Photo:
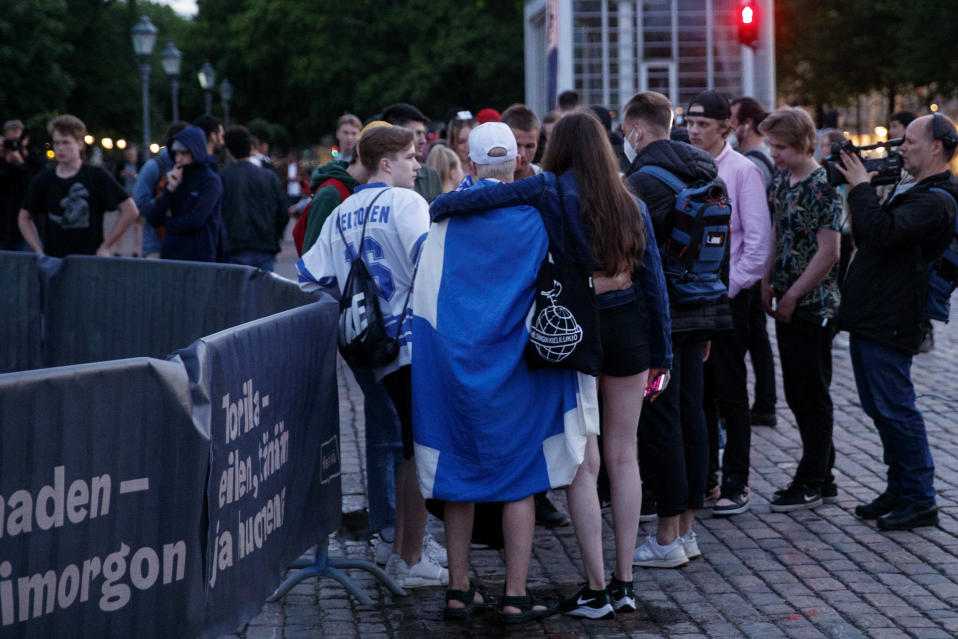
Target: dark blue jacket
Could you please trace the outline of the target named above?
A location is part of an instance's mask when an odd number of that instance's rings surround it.
[[[455,191],[439,196],[429,208],[433,222],[452,215],[473,214],[491,209],[522,204],[530,205],[539,210],[549,236],[551,249],[558,255],[577,263],[591,265],[591,270],[596,270],[590,248],[590,234],[579,215],[579,195],[573,172],[569,171],[560,176],[547,172],[508,184],[504,183],[477,190]],[[662,264],[648,210],[643,203],[638,202],[643,219],[646,240],[640,266],[633,275],[634,287],[626,291],[615,291],[599,296],[597,303],[600,308],[614,306],[625,301],[637,287],[644,296],[649,317],[651,364],[653,368],[670,370],[672,365],[671,332],[668,299]]]
[[[173,140],[183,143],[195,159],[192,163],[183,167],[182,181],[172,193],[168,186],[156,200],[148,215],[149,222],[155,227],[164,226],[166,231],[162,241],[161,258],[166,259],[201,261],[225,261],[228,253],[225,240],[225,231],[221,211],[223,187],[220,177],[207,163],[206,138],[201,128],[191,126],[173,136]]]

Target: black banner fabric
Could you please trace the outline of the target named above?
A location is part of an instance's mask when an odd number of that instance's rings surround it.
[[[31,254],[0,251],[0,280],[3,284],[3,293],[0,297],[0,373],[42,367],[41,332],[41,299],[40,290],[41,282],[40,271],[37,257]]]
[[[232,630],[259,612],[263,602],[279,583],[284,568],[320,538],[341,527],[340,451],[335,339],[338,305],[328,299],[206,337],[179,353],[191,379],[197,429],[208,431],[211,443],[211,464],[208,487],[208,553],[205,567],[207,614],[203,637],[214,637]]]
[[[0,375],[0,637],[192,637],[200,631],[204,620],[202,583],[204,487],[209,462],[207,441],[193,427],[189,381],[182,364],[142,358]]]
[[[258,269],[238,265],[124,258],[101,258],[90,256],[68,256],[44,284],[45,366],[56,366],[136,356],[161,358],[203,336],[262,317],[313,302],[316,298],[299,290],[295,283]]]

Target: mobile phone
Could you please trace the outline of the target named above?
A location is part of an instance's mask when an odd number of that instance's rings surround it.
[[[665,388],[667,380],[667,375],[664,373],[660,373],[645,390],[644,394],[645,398],[652,394],[656,394],[660,392]]]

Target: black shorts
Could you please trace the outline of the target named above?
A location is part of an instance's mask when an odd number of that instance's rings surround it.
[[[412,420],[411,387],[411,365],[406,365],[383,377],[381,381],[395,408],[401,425],[401,433],[404,459],[412,459],[414,455]]]
[[[599,310],[600,331],[603,354],[601,374],[619,377],[632,376],[650,368],[651,362],[649,343],[649,321],[644,299],[637,296],[634,300],[622,305]]]

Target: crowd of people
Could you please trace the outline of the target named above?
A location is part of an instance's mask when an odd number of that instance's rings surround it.
[[[57,166],[46,168],[5,148],[1,249],[106,255],[127,227],[144,218],[143,254],[171,259],[229,261],[270,270],[292,210],[300,287],[340,297],[358,259],[377,283],[378,298],[366,302],[354,331],[379,318],[399,351],[390,362],[351,370],[364,393],[370,538],[376,559],[404,587],[446,586],[445,617],[458,620],[494,608],[504,623],[522,623],[560,612],[595,620],[636,609],[632,568],[676,568],[702,555],[694,529],[697,510],[729,518],[750,509],[749,461],[752,426],[776,426],[775,372],[766,321],[773,318],[785,399],[800,432],[803,450],[790,482],[768,498],[773,513],[835,503],[831,345],[837,331],[847,331],[860,404],[881,435],[887,472],[886,488],[854,512],[884,531],[937,525],[932,455],[910,377],[911,362],[931,333],[925,306],[929,274],[955,237],[958,185],[948,168],[958,146],[955,123],[944,115],[894,114],[904,171],[900,182],[879,195],[858,154],[830,149],[845,136],[817,129],[806,109],[787,106],[768,113],[757,100],[708,90],[689,101],[683,128],[674,127],[674,105],[660,92],[638,92],[622,107],[615,130],[608,109],[582,106],[571,91],[541,120],[526,105],[458,112],[438,128],[413,104],[392,104],[366,120],[347,113],[336,122],[337,158],[313,171],[306,190],[293,157],[277,175],[258,142],[244,126],[224,127],[209,115],[171,125],[163,151],[140,167],[131,155],[114,176],[82,162],[84,124],[69,114],[50,121]],[[571,520],[582,557],[584,585],[561,603],[539,598],[525,587],[536,524],[566,525]],[[545,295],[578,343],[593,344],[598,354],[591,365],[530,365],[533,310]],[[481,540],[505,550],[505,589],[496,602],[469,572],[470,544]],[[543,272],[587,281],[587,301],[597,320],[594,329],[555,302],[560,285],[542,287]],[[603,558],[601,508],[611,506],[616,555],[610,571]],[[426,530],[428,511],[444,519],[445,549]],[[546,492],[565,487],[570,518],[553,506]],[[638,541],[639,519],[655,517],[655,532]],[[118,209],[118,222],[104,239],[103,212]],[[750,405],[746,362],[751,355],[756,401]],[[15,120],[4,125],[6,139],[24,138]],[[216,153],[225,144],[230,163],[219,171]],[[844,178],[838,187],[829,178],[826,161]]]

